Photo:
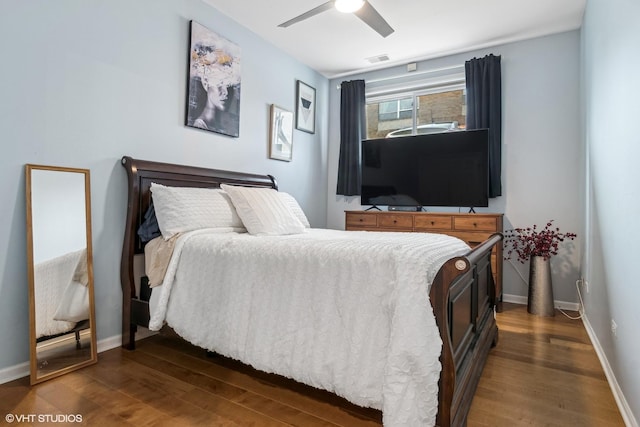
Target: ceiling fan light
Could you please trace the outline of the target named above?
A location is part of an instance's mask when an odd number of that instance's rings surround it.
[[[364,3],[364,0],[335,0],[335,6],[338,11],[345,13],[352,13],[356,11],[362,7]]]

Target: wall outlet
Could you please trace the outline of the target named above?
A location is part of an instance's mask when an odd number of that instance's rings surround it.
[[[585,293],[589,293],[589,284],[587,280],[583,278],[581,278],[576,281],[576,285],[579,287],[578,291],[584,291]]]
[[[614,319],[612,317],[611,322],[611,330],[614,337],[617,337],[617,330],[618,326]]]

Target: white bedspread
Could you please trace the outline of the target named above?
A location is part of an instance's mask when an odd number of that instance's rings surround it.
[[[152,314],[150,329],[159,330],[165,322],[183,337],[194,344],[247,363],[258,369],[283,375],[309,385],[333,392],[360,406],[382,409],[384,426],[429,426],[435,423],[440,366],[439,359],[442,344],[429,300],[429,287],[439,268],[449,258],[465,254],[470,248],[458,239],[443,235],[420,233],[378,233],[311,229],[301,235],[256,237],[243,233],[217,233],[211,230],[201,230],[184,234],[177,243],[162,286],[158,305]]]

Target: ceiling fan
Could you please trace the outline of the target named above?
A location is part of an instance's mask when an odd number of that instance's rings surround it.
[[[388,36],[395,31],[367,0],[331,0],[310,10],[277,26],[284,28],[309,18],[334,7],[338,10],[344,13],[353,13],[383,37]]]

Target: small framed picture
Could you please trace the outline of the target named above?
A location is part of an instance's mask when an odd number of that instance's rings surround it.
[[[293,127],[293,113],[272,103],[270,110],[270,125],[269,148],[269,158],[279,160],[288,161],[292,161]]]
[[[310,133],[315,133],[315,121],[316,99],[316,89],[299,80],[297,81],[296,96],[296,129],[298,129]]]

